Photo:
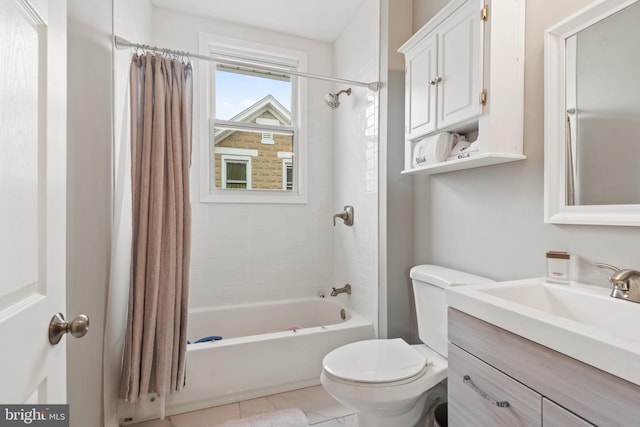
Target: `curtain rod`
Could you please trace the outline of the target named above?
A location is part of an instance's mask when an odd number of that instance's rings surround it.
[[[301,72],[278,67],[247,62],[232,60],[213,55],[204,55],[198,54],[134,43],[116,35],[114,38],[116,48],[121,49],[133,48],[165,53],[166,54],[184,56],[190,58],[195,58],[227,65],[246,68],[250,71],[261,72],[274,72],[321,80],[366,87],[375,92],[379,90],[381,82],[370,82],[370,83],[344,79]]]

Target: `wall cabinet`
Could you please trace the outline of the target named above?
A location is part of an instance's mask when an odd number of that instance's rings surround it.
[[[640,417],[640,387],[543,346],[454,309],[449,309],[449,370],[448,377],[449,425],[453,427],[465,427],[470,425],[491,427],[496,426],[522,427],[527,426],[561,427],[626,426],[638,425]]]
[[[412,89],[406,93],[405,105],[407,134],[409,138],[419,137],[438,129],[442,129],[478,116],[483,111],[480,99],[482,88],[482,72],[480,58],[482,47],[482,28],[475,2],[468,2],[459,9],[433,31],[418,41],[416,45],[405,54],[406,64],[406,85]]]
[[[522,152],[524,89],[524,0],[508,1],[452,0],[447,6],[405,43],[399,50],[405,57],[406,68],[405,89],[405,173],[435,173],[524,159]],[[478,151],[466,158],[449,160],[441,163],[418,166],[413,161],[413,149],[423,138],[445,131],[465,134],[470,141],[477,141]]]

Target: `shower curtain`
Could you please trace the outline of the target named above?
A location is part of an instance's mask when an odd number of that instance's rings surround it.
[[[150,392],[162,396],[181,390],[185,382],[186,332],[187,323],[190,244],[189,170],[191,158],[192,120],[192,67],[178,60],[147,53],[141,56],[134,55],[130,69],[131,157],[132,227],[130,280],[126,332],[120,386],[120,398],[133,403]]]

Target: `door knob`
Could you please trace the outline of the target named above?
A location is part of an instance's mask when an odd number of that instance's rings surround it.
[[[50,344],[55,345],[59,343],[64,334],[68,333],[77,338],[83,337],[89,331],[89,318],[87,315],[81,314],[69,322],[65,320],[62,313],[58,313],[52,317],[49,326],[49,340]]]

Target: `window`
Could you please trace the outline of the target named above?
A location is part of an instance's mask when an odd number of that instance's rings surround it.
[[[221,188],[251,189],[251,159],[246,157],[234,156],[222,156],[220,184]]]
[[[304,100],[305,86],[294,76],[287,74],[287,70],[304,70],[306,54],[276,47],[219,37],[209,34],[201,34],[201,52],[229,58],[233,66],[223,62],[203,64],[202,87],[209,88],[206,92],[205,111],[201,117],[208,126],[203,131],[203,153],[205,160],[201,161],[201,201],[207,202],[268,203],[306,203],[306,172],[300,169],[306,167],[305,150],[306,139],[300,116],[300,106]],[[258,66],[235,65],[238,61],[277,66],[279,71],[261,71]]]
[[[283,171],[282,176],[282,180],[283,190],[293,190],[293,165],[291,159],[285,159],[282,163],[282,169]]]

